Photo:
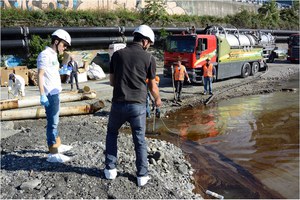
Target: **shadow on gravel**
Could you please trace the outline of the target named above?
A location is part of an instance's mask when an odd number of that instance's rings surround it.
[[[2,155],[1,162],[1,170],[14,171],[22,170],[30,172],[32,171],[45,172],[73,172],[79,174],[85,174],[89,176],[100,177],[101,179],[105,179],[102,168],[100,169],[93,167],[89,168],[85,167],[82,167],[72,166],[72,161],[67,163],[50,163],[45,160],[48,158],[38,156],[24,157],[17,155],[5,154],[7,155]],[[41,153],[41,151],[29,151],[34,154]]]

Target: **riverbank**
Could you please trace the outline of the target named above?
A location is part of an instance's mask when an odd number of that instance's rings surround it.
[[[152,179],[146,187],[140,188],[136,186],[133,146],[131,136],[121,133],[119,139],[119,163],[118,167],[119,173],[117,179],[112,181],[106,180],[103,175],[104,161],[104,149],[107,120],[109,113],[112,88],[108,84],[108,78],[100,81],[90,81],[86,83],[97,92],[97,97],[105,102],[105,107],[93,115],[88,115],[65,117],[60,117],[60,131],[63,142],[74,146],[73,150],[68,153],[74,157],[74,161],[64,164],[52,164],[46,162],[47,149],[45,143],[45,132],[46,119],[1,122],[1,137],[3,132],[12,132],[11,136],[1,139],[1,166],[2,170],[1,185],[1,198],[5,199],[12,198],[98,198],[202,198],[192,192],[194,188],[193,168],[185,158],[184,152],[173,144],[148,138],[149,167]],[[270,65],[267,73],[259,72],[256,77],[236,78],[213,83],[215,97],[209,103],[213,103],[221,99],[229,99],[239,96],[274,92],[282,89],[283,82],[287,81],[292,76],[299,73],[299,65],[287,63],[286,61],[278,61]],[[158,68],[158,73],[161,78],[160,89],[163,105],[161,109],[163,118],[171,115],[179,108],[196,105],[207,101],[209,95],[202,95],[203,86],[195,85],[185,85],[183,92],[183,101],[180,106],[172,101],[173,97],[172,81],[162,76],[162,68]],[[27,95],[34,95],[38,93],[35,87],[27,87]],[[70,85],[64,85],[64,92],[69,89]],[[6,88],[1,88],[2,93]]]

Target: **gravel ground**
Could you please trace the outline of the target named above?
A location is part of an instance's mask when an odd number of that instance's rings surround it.
[[[171,198],[182,199],[201,199],[201,195],[193,193],[194,186],[193,169],[181,149],[167,142],[148,138],[149,167],[151,179],[145,187],[137,187],[135,172],[133,143],[130,135],[121,133],[119,137],[118,162],[118,177],[112,181],[105,179],[103,174],[106,126],[110,108],[111,89],[107,84],[108,79],[96,82],[91,80],[87,84],[99,94],[97,98],[105,101],[105,107],[95,114],[65,117],[61,117],[59,129],[63,143],[74,146],[66,155],[73,156],[73,161],[63,164],[54,164],[46,162],[47,151],[45,133],[46,119],[10,121],[1,121],[1,199],[53,198],[74,199],[110,198],[167,199]],[[286,90],[283,83],[291,77],[299,73],[299,65],[287,63],[286,61],[276,61],[276,63],[270,64],[267,73],[260,72],[255,77],[237,78],[220,81],[213,84],[214,96],[202,95],[203,86],[195,85],[185,85],[183,92],[183,101],[180,107],[172,102],[173,92],[171,81],[161,75],[163,69],[158,69],[158,73],[161,77],[160,90],[163,102],[162,110],[162,116],[172,115],[177,109],[186,106],[192,106],[202,103],[213,103],[222,99],[229,99],[239,96],[268,93],[280,90]],[[27,95],[37,95],[37,90],[33,86],[28,89]],[[65,84],[64,89],[69,88]],[[127,124],[123,127],[128,128]],[[5,87],[1,91],[5,91]]]

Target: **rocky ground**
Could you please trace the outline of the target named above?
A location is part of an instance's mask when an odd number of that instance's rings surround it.
[[[45,131],[46,119],[10,121],[1,121],[1,199],[42,198],[84,199],[105,198],[135,198],[142,199],[146,198],[155,199],[183,198],[187,199],[202,198],[199,194],[193,193],[194,186],[193,169],[182,151],[174,145],[167,142],[148,138],[149,168],[152,179],[145,187],[137,188],[134,162],[135,158],[131,136],[122,132],[119,137],[118,162],[118,177],[112,181],[105,179],[103,175],[106,126],[110,108],[111,90],[107,84],[107,79],[96,83],[92,82],[90,86],[100,94],[98,98],[105,102],[105,107],[94,114],[77,116],[61,117],[59,128],[63,142],[74,147],[67,155],[72,156],[73,161],[63,164],[55,164],[46,162],[47,150],[45,139]],[[220,81],[213,84],[214,90],[214,96],[202,95],[203,86],[195,85],[185,85],[183,95],[183,101],[180,106],[172,101],[173,97],[172,82],[162,76],[162,68],[157,71],[161,77],[160,92],[163,100],[162,117],[173,114],[176,109],[186,106],[192,106],[202,103],[210,104],[222,99],[228,99],[240,96],[273,92],[280,90],[291,90],[284,87],[284,82],[294,75],[299,74],[299,65],[289,63],[285,61],[277,61],[270,65],[267,72],[260,72],[255,76],[244,78],[236,78]],[[27,91],[35,91],[31,94],[36,94],[36,89],[31,88]]]

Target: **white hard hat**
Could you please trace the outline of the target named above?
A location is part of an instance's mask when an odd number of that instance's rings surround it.
[[[145,25],[141,25],[135,29],[133,33],[139,33],[144,36],[150,39],[151,43],[154,44],[154,40],[155,36],[153,31],[149,26]]]
[[[68,43],[69,46],[71,46],[71,37],[68,32],[62,29],[59,29],[52,33],[52,36],[56,36],[61,39]]]

